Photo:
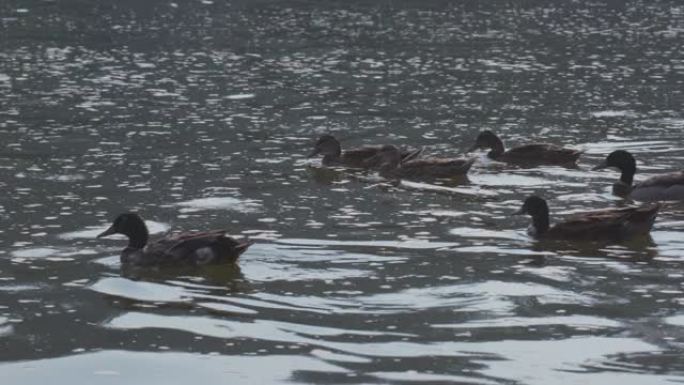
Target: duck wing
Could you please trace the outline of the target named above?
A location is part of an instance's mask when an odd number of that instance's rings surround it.
[[[372,161],[368,162],[371,158],[380,153],[381,149],[385,146],[377,145],[368,145],[347,150],[342,153],[340,157],[341,163],[356,168],[376,168],[381,166],[381,159],[376,162]],[[417,158],[422,153],[423,149],[416,149],[410,150],[404,149],[400,151],[401,160],[408,160]]]
[[[423,150],[423,148],[418,148],[420,149],[405,149],[401,150],[401,162],[405,162],[416,159],[417,158],[422,154]]]
[[[375,165],[368,165],[366,161],[370,158],[376,155],[380,150],[382,146],[375,146],[369,145],[346,150],[341,154],[340,158],[340,162],[345,165],[352,167],[359,168],[368,168]]]
[[[535,143],[523,145],[508,150],[498,159],[508,161],[538,163],[555,164],[566,164],[576,162],[582,152],[577,150],[561,147],[553,144],[543,143]]]
[[[350,149],[344,151],[342,155],[343,157],[366,158],[376,155],[380,150],[382,146],[376,145],[368,145],[366,146],[358,147]]]
[[[584,213],[573,216],[551,227],[546,234],[547,237],[559,239],[582,239],[591,240],[614,239],[622,239],[648,233],[652,226],[660,206],[659,204],[648,204],[643,206],[601,210]]]
[[[224,229],[205,232],[182,233],[159,239],[149,244],[144,251],[145,257],[153,264],[175,263],[182,262],[199,265],[219,263],[232,263],[252,244],[248,242],[241,242],[225,235]]]

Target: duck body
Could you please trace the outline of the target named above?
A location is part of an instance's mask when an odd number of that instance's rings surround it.
[[[113,234],[125,234],[129,240],[129,244],[121,253],[121,264],[143,266],[180,265],[199,265],[235,263],[240,256],[252,243],[238,241],[226,235],[224,230],[218,230],[203,232],[189,232],[170,235],[148,242],[148,232],[143,220],[135,213],[126,213],[118,216],[110,228],[98,236],[98,238]]]
[[[318,140],[313,151],[308,157],[312,157],[320,154],[323,155],[322,164],[325,166],[332,167],[336,166],[363,169],[376,168],[380,165],[369,160],[379,153],[383,147],[382,145],[369,145],[346,150],[342,150],[339,141],[331,135],[323,135]],[[416,159],[423,150],[417,149],[415,150],[400,150],[402,160]]]
[[[673,201],[684,200],[684,171],[679,171],[655,176],[647,179],[637,184],[631,189],[630,194],[631,198],[640,201]]]
[[[478,136],[475,144],[468,152],[478,149],[488,148],[490,150],[487,155],[491,159],[498,161],[503,162],[521,165],[575,165],[582,152],[577,150],[566,148],[552,144],[544,143],[535,143],[522,145],[506,150],[503,143],[500,138],[490,131],[483,131]]]
[[[466,175],[469,170],[475,161],[475,158],[427,158],[404,161],[401,157],[400,151],[395,146],[387,145],[382,148],[374,157],[368,161],[377,164],[381,175],[388,178],[405,178],[409,179],[432,178],[448,178]]]
[[[684,171],[671,172],[654,176],[636,184],[633,184],[634,176],[637,170],[635,158],[628,152],[623,150],[616,150],[607,156],[604,162],[594,168],[594,170],[598,170],[608,168],[616,168],[621,171],[620,180],[613,185],[613,194],[623,197],[628,197],[635,200],[644,202],[667,201],[684,201]]]
[[[531,195],[525,202],[519,213],[531,215],[533,223],[528,232],[531,236],[541,239],[566,240],[585,240],[589,241],[612,240],[624,240],[647,235],[650,231],[660,208],[659,204],[647,204],[640,206],[598,210],[575,215],[550,227],[548,207],[544,199]]]
[[[527,144],[512,148],[499,155],[489,152],[488,157],[498,161],[509,163],[523,164],[530,163],[534,164],[563,165],[572,164],[576,163],[582,152],[575,150],[561,147],[553,144],[543,143],[538,143],[534,144]]]

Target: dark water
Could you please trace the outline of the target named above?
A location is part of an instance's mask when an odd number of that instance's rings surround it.
[[[683,205],[668,206],[658,218],[651,239],[625,244],[536,244],[525,235],[528,218],[510,216],[527,194],[538,193],[548,198],[554,215],[622,204],[609,191],[617,173],[587,171],[613,149],[630,149],[639,160],[639,177],[683,167],[684,7],[678,2],[565,2],[553,6],[539,2],[342,1],[181,1],[12,0],[0,2],[0,165],[0,324],[0,374],[3,384],[107,384],[268,383],[656,384],[684,382]],[[498,131],[509,144],[541,139],[586,150],[578,169],[547,167],[523,170],[479,161],[457,193],[374,187],[344,174],[312,168],[306,156],[316,135],[332,131],[348,146],[379,142],[423,146],[432,154],[459,155],[483,128]],[[259,242],[242,257],[239,269],[122,271],[117,256],[125,241],[93,239],[122,210],[139,210],[155,231],[224,228]]]

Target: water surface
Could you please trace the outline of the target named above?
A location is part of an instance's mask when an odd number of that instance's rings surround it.
[[[200,383],[368,383],[559,384],[578,383],[664,384],[684,381],[682,267],[684,206],[676,204],[664,208],[649,239],[623,244],[540,244],[526,237],[527,218],[511,216],[528,193],[547,196],[554,216],[625,204],[609,193],[618,173],[588,171],[613,149],[628,149],[639,159],[639,177],[682,168],[684,121],[682,111],[684,7],[676,2],[586,2],[555,5],[432,1],[128,1],[26,0],[0,3],[0,186],[6,193],[0,197],[0,371],[5,382],[15,384]],[[518,169],[480,159],[468,179],[453,191],[427,191],[418,183],[387,189],[334,170],[322,170],[306,158],[317,135],[333,132],[347,147],[378,142],[425,147],[426,154],[460,155],[483,129],[495,130],[510,144],[540,139],[585,150],[577,169],[550,167]],[[234,268],[141,270],[121,268],[117,256],[126,241],[93,239],[118,212],[139,210],[155,235],[174,229],[195,230],[217,228],[257,241]]]

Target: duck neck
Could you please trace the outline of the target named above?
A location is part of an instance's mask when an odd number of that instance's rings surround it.
[[[134,231],[127,234],[129,241],[128,248],[133,249],[140,249],[144,248],[147,243],[149,238],[149,234],[147,229],[143,224],[143,227],[138,228]]]
[[[324,153],[323,160],[322,160],[324,165],[332,164],[338,161],[341,157],[342,153],[341,147],[338,143],[333,149]]]
[[[122,252],[120,257],[120,261],[124,264],[136,264],[140,262],[141,257],[142,253],[141,249],[137,248],[133,248],[127,247]]]
[[[632,164],[625,166],[621,169],[621,172],[620,181],[627,186],[632,186],[634,176],[636,172],[636,165],[630,165]]]
[[[532,217],[533,221],[533,226],[537,235],[542,235],[548,231],[549,227],[549,218],[548,207],[542,211],[542,212],[538,213]]]
[[[488,154],[489,158],[495,159],[497,158],[505,152],[505,148],[503,143],[500,138],[494,136],[489,146],[491,150]]]
[[[617,182],[613,185],[613,192],[616,196],[625,197],[629,196],[632,190],[632,186],[626,184],[621,181]]]
[[[341,153],[337,153],[335,154],[328,154],[324,155],[322,161],[324,165],[330,165],[336,163],[340,158]]]

